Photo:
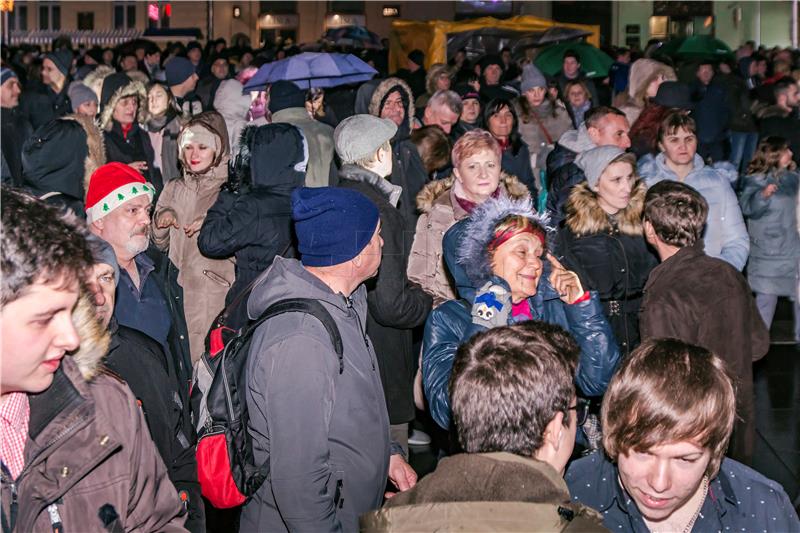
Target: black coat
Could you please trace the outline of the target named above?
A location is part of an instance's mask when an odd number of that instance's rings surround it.
[[[59,118],[68,114],[72,113],[71,102],[68,95],[68,89],[71,79],[66,79],[61,93],[56,93],[48,86],[42,87],[40,91],[36,91],[22,97],[21,103],[31,125],[35,129],[54,119]]]
[[[546,211],[550,217],[551,224],[557,228],[564,218],[564,207],[572,190],[576,185],[585,181],[584,172],[573,162],[578,154],[558,142],[548,156],[546,162],[548,186],[548,196],[546,202]]]
[[[501,163],[502,170],[508,174],[516,176],[529,190],[531,198],[535,201],[538,196],[538,191],[530,162],[530,155],[529,148],[524,142],[520,141],[521,146],[514,155],[512,146],[503,152]]]
[[[189,497],[187,527],[192,532],[205,531],[205,513],[198,480],[195,450],[195,437],[186,396],[181,389],[173,362],[166,355],[158,342],[141,332],[118,324],[113,320],[111,326],[111,342],[105,361],[106,366],[126,381],[141,407],[152,439],[167,468],[168,476],[178,491],[186,491]]]
[[[374,173],[353,165],[344,165],[340,171],[340,187],[357,191],[368,197],[379,209],[381,224],[381,235],[384,242],[380,267],[376,277],[366,282],[368,307],[367,332],[375,347],[391,425],[409,422],[414,419],[413,383],[416,372],[415,359],[417,355],[413,349],[412,329],[424,325],[432,306],[432,298],[417,285],[410,282],[406,275],[408,260],[413,239],[413,232],[408,231],[403,215],[390,203],[390,195],[399,193],[396,187]]]
[[[565,266],[578,274],[586,290],[597,291],[607,319],[613,331],[621,352],[626,355],[640,343],[638,316],[644,287],[650,272],[658,263],[657,257],[652,253],[643,236],[641,217],[646,189],[644,183],[640,181],[635,188],[628,207],[612,218],[607,215],[597,203],[596,196],[585,183],[574,188],[566,207],[567,217],[564,225],[557,235],[554,250]]]
[[[158,195],[163,189],[163,183],[161,174],[154,164],[154,152],[148,134],[135,121],[130,131],[124,137],[120,124],[114,119],[110,131],[104,131],[104,137],[107,162],[118,162],[128,164],[137,161],[146,161],[147,169],[143,174],[146,180],[155,186]]]
[[[759,114],[760,118],[759,127],[759,140],[769,136],[781,136],[789,141],[789,146],[793,153],[793,159],[795,163],[800,163],[800,121],[793,114],[789,114],[777,106],[772,106],[762,110]]]
[[[18,187],[22,185],[23,176],[22,161],[22,151],[24,143],[32,133],[32,128],[27,118],[23,113],[19,106],[12,109],[3,108],[0,114],[0,134],[2,154],[2,184]]]
[[[390,182],[402,188],[402,193],[397,208],[403,216],[407,226],[413,231],[416,226],[416,222],[419,216],[416,205],[416,197],[428,181],[428,175],[423,162],[414,143],[407,139],[398,142],[393,145],[394,162]]]

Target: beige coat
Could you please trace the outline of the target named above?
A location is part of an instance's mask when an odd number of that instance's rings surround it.
[[[419,285],[434,298],[434,307],[457,297],[454,284],[445,266],[442,245],[444,235],[448,229],[469,214],[456,202],[453,185],[456,179],[451,176],[427,184],[418,195],[416,200],[418,209],[422,213],[418,220],[407,270],[408,278]],[[528,188],[515,177],[502,173],[500,188],[514,198],[525,198],[528,194]]]
[[[217,157],[208,172],[198,175],[185,172],[183,177],[167,182],[155,208],[153,231],[154,242],[159,249],[168,252],[169,258],[179,271],[177,282],[183,289],[184,310],[189,336],[191,357],[193,364],[200,358],[204,350],[204,341],[213,320],[224,307],[225,297],[235,278],[233,259],[210,259],[201,254],[196,241],[200,230],[188,238],[183,228],[197,221],[202,221],[216,200],[221,186],[227,179],[228,144],[227,131],[221,117],[215,112],[221,122],[208,120],[209,113],[204,113],[190,120],[188,127],[206,118],[204,125],[219,136],[224,137],[222,154]],[[160,230],[155,223],[168,208],[174,211],[179,228],[171,227]]]

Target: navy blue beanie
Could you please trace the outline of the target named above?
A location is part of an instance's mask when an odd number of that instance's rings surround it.
[[[181,84],[195,73],[195,66],[187,59],[183,57],[177,56],[168,61],[165,67],[165,72],[167,85],[171,87]]]
[[[17,78],[17,74],[11,69],[3,66],[0,70],[0,86],[4,83],[9,79],[13,78]]]
[[[371,240],[377,227],[379,219],[379,210],[365,195],[355,191],[332,187],[312,188],[296,188],[292,193],[292,213],[302,263],[307,266],[330,266],[344,263],[358,256]]]

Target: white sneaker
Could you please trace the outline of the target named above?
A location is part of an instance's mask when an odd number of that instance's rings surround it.
[[[408,443],[409,445],[418,446],[423,446],[431,444],[431,439],[429,435],[422,431],[413,428],[409,436]]]

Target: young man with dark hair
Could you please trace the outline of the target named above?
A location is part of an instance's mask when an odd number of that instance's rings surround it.
[[[704,252],[701,237],[709,209],[708,204],[701,194],[687,185],[666,179],[650,188],[645,199],[644,222],[645,237],[658,254],[662,263],[652,271],[645,287],[640,316],[641,339],[671,337],[706,348],[722,357],[738,384],[736,409],[741,419],[736,425],[729,452],[730,456],[747,464],[752,458],[755,432],[752,363],[765,355],[769,347],[769,334],[759,313],[746,279],[734,268],[724,261],[707,256]]]
[[[585,405],[577,402],[574,382],[580,349],[569,333],[558,326],[538,321],[530,321],[514,325],[492,328],[476,335],[460,347],[454,361],[449,388],[454,424],[463,453],[443,459],[432,474],[428,475],[413,488],[388,500],[383,509],[362,516],[362,531],[386,531],[396,524],[407,530],[495,530],[512,531],[529,529],[599,531],[599,515],[571,502],[562,474],[573,449],[577,428],[585,419]]]
[[[698,126],[698,153],[704,159],[716,162],[725,160],[725,143],[730,134],[729,127],[731,111],[732,111],[725,86],[715,80],[716,75],[715,64],[709,61],[703,61],[696,67],[695,78],[690,85],[693,100],[695,104],[693,114]]]
[[[800,91],[796,82],[791,78],[785,78],[773,83],[774,105],[769,106],[757,112],[759,123],[759,140],[769,136],[779,136],[789,140],[795,163],[800,162],[800,121],[797,116],[797,111],[800,106]]]
[[[591,95],[591,100],[595,105],[599,105],[599,97],[594,83],[581,68],[581,59],[579,53],[573,49],[566,50],[562,57],[562,69],[554,78],[558,83],[562,100],[566,101],[565,94],[566,86],[569,81],[578,80],[583,81],[586,85]]]
[[[31,197],[2,188],[2,233],[0,240],[2,255],[2,358],[0,362],[0,421],[3,437],[0,449],[2,464],[2,522],[4,531],[114,530],[183,531],[184,516],[180,501],[146,428],[143,413],[124,381],[102,369],[100,362],[108,342],[107,334],[99,330],[91,303],[78,297],[93,261],[86,240],[86,230],[74,215],[62,213]]]
[[[572,463],[565,478],[575,499],[603,513],[603,525],[612,531],[699,531],[800,531],[800,523],[788,497],[780,485],[738,462],[724,457],[736,416],[735,384],[722,360],[706,349],[675,339],[651,339],[639,346],[622,364],[607,389],[602,409],[603,441],[605,453],[597,452]]]
[[[705,251],[709,256],[723,259],[739,270],[743,269],[748,258],[750,242],[738,202],[731,184],[738,179],[738,171],[729,163],[725,162],[707,165],[697,152],[698,146],[697,127],[694,119],[686,111],[674,110],[663,119],[658,129],[658,147],[661,153],[654,157],[646,156],[639,160],[638,171],[649,187],[663,181],[673,181],[687,184],[701,194],[707,202],[709,211],[704,237]]]

